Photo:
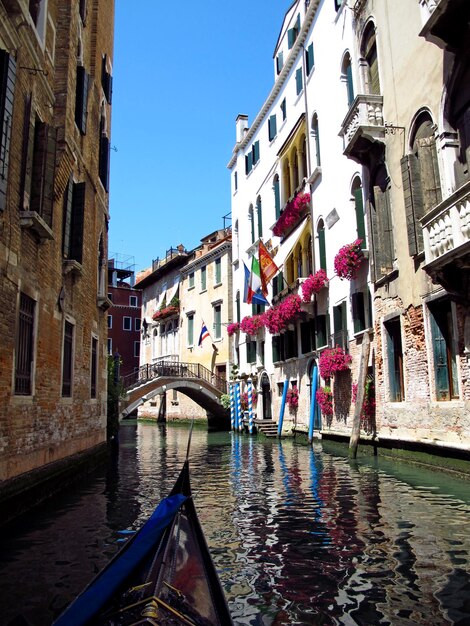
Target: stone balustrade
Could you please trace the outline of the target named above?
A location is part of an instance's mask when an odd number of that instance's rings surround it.
[[[369,94],[361,94],[356,96],[342,124],[340,133],[343,137],[344,143],[344,150],[347,155],[354,152],[354,144],[359,137],[365,137],[372,141],[384,139],[385,131],[383,112],[383,98],[381,95]]]

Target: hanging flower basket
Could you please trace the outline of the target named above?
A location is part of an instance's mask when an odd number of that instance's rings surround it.
[[[262,314],[263,323],[270,334],[277,334],[286,329],[290,323],[292,323],[301,312],[301,299],[299,295],[293,294],[286,298],[278,305],[269,309]]]
[[[319,368],[320,374],[323,379],[329,379],[337,372],[349,369],[352,361],[351,355],[346,354],[340,346],[336,346],[335,348],[328,348],[322,351],[319,360]]]
[[[174,306],[170,305],[168,306],[163,308],[155,312],[152,317],[153,320],[156,321],[164,319],[172,315],[178,314],[179,312],[179,306]]]
[[[276,222],[272,229],[273,234],[279,237],[281,237],[289,230],[296,225],[305,209],[309,206],[311,198],[309,193],[304,193],[296,196],[292,201],[287,203],[282,213]]]
[[[326,272],[324,269],[320,269],[314,274],[310,274],[307,278],[302,284],[302,298],[303,302],[310,302],[313,294],[317,294],[328,284],[328,280]]]
[[[236,322],[234,323],[228,324],[227,329],[227,333],[229,337],[235,334],[240,328],[240,323]]]
[[[247,316],[242,319],[240,326],[241,331],[248,335],[252,336],[256,336],[261,328],[263,328],[264,324],[263,322],[262,315],[255,315],[253,316]]]
[[[299,393],[298,389],[295,385],[294,387],[292,387],[287,391],[286,400],[287,403],[291,412],[295,412],[297,410],[299,402]]]
[[[316,393],[316,399],[323,415],[325,416],[329,415],[333,415],[333,395],[330,387],[325,386],[318,389]]]
[[[361,248],[362,239],[358,239],[353,242],[342,247],[335,256],[334,263],[335,272],[337,276],[343,279],[352,280],[356,278],[360,267],[364,259],[364,254]]]
[[[240,402],[242,411],[247,411],[248,409],[248,392],[245,392],[241,394],[240,398]],[[258,400],[258,396],[255,389],[253,387],[252,398],[252,406],[254,409],[257,405]]]

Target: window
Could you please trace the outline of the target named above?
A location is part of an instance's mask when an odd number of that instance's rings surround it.
[[[233,179],[234,181],[234,191],[236,192],[238,189],[238,176],[236,171],[235,170]]]
[[[311,130],[312,136],[314,140],[315,154],[315,163],[317,167],[321,167],[320,147],[319,132],[319,128],[318,117],[316,113],[313,116]]]
[[[207,269],[205,265],[201,267],[200,272],[200,290],[204,292],[207,288]]]
[[[251,243],[254,243],[255,239],[255,233],[254,214],[253,207],[251,204],[248,211],[248,221],[250,222],[251,238]]]
[[[129,302],[131,307],[137,307],[137,296],[130,296],[129,298]]]
[[[332,339],[332,344],[341,346],[346,352],[348,347],[347,315],[346,301],[342,301],[339,305],[333,307],[333,319],[334,333]]]
[[[109,177],[110,155],[110,144],[109,139],[106,135],[105,130],[105,119],[103,114],[100,119],[99,142],[99,169],[98,171],[101,182],[106,192],[109,192]]]
[[[252,315],[258,315],[262,314],[265,310],[265,304],[260,303],[252,301]]]
[[[134,321],[134,325],[135,331],[140,332],[141,328],[141,318],[135,318]]]
[[[85,25],[86,21],[87,7],[87,0],[79,0],[79,13],[83,24]]]
[[[295,78],[296,80],[296,94],[298,95],[301,93],[303,86],[302,72],[302,68],[301,67],[296,70]]]
[[[219,258],[215,260],[215,284],[217,285],[221,284],[222,280],[221,271],[221,258]]]
[[[110,291],[107,295],[108,299],[112,302],[113,300],[113,295]]]
[[[194,314],[189,314],[187,317],[188,326],[187,331],[187,343],[189,347],[193,346],[194,344]]]
[[[362,240],[361,248],[365,249],[367,247],[366,240],[365,222],[364,215],[363,192],[361,182],[359,178],[355,178],[353,182],[352,190],[352,194],[354,199],[354,203],[356,219],[356,224],[357,238]]]
[[[90,75],[88,74],[83,66],[77,66],[76,79],[75,119],[75,122],[82,135],[86,134],[88,107],[88,95],[90,87]]]
[[[281,212],[280,189],[280,187],[279,176],[276,174],[273,181],[274,202],[275,210],[275,216],[276,220],[280,218]]]
[[[107,68],[107,55],[104,55],[102,59],[102,63],[101,82],[103,91],[108,104],[111,104],[112,96],[112,76],[108,73]]]
[[[313,43],[311,43],[308,47],[305,52],[305,62],[306,72],[307,76],[309,76],[314,66],[314,56]]]
[[[286,99],[284,98],[281,103],[280,106],[282,116],[282,120],[285,121],[286,119]]]
[[[285,344],[285,359],[294,358],[298,357],[297,334],[297,327],[293,330],[287,330],[281,337]]]
[[[404,398],[403,365],[403,355],[400,320],[398,317],[384,323],[387,354],[388,376],[388,382],[389,398],[391,402],[402,402]]]
[[[127,316],[124,316],[123,319],[123,330],[127,331],[131,331],[132,329],[132,318]]]
[[[277,133],[277,129],[276,114],[274,114],[269,117],[268,122],[268,133],[269,141],[271,141],[275,138]]]
[[[254,166],[259,160],[260,156],[259,141],[253,142],[253,144],[249,153],[245,157],[245,166],[246,174],[249,174]]]
[[[355,99],[353,82],[351,58],[348,51],[344,56],[342,66],[342,79],[346,86],[346,90],[348,107],[350,107]]]
[[[63,255],[65,259],[74,260],[81,264],[83,251],[83,233],[84,221],[85,199],[86,190],[84,182],[80,183],[74,183],[72,178],[70,178],[64,196],[63,244]]]
[[[293,47],[296,40],[300,31],[300,14],[298,14],[295,24],[293,28],[289,29],[287,34],[288,36],[288,46],[289,50]]]
[[[34,300],[22,292],[20,295],[18,328],[16,340],[15,367],[15,395],[32,395],[32,380],[34,360],[34,328],[35,310],[36,304]]]
[[[424,250],[423,231],[420,220],[425,214],[441,202],[442,196],[435,138],[432,120],[428,113],[424,112],[418,117],[412,137],[412,152],[401,159],[401,165],[406,216],[409,252],[411,256],[418,254]]]
[[[97,383],[98,361],[98,340],[96,337],[92,337],[91,352],[91,361],[90,384],[90,392],[91,398],[97,398]]]
[[[194,288],[195,280],[195,276],[194,272],[190,272],[188,276],[188,289],[190,289]]]
[[[301,348],[302,354],[306,354],[314,350],[315,350],[315,319],[311,319],[305,322],[301,322],[300,327]]]
[[[371,308],[370,295],[368,289],[367,292],[359,291],[355,292],[351,296],[352,313],[354,333],[358,333],[363,331],[371,325],[370,318],[369,320]]]
[[[284,65],[283,53],[284,52],[280,51],[277,56],[276,59],[276,70],[278,76],[281,72]]]
[[[459,397],[457,370],[456,349],[455,350],[456,340],[452,315],[452,306],[450,301],[446,300],[440,300],[429,305],[432,347],[433,355],[436,400],[441,401],[451,400]]]
[[[221,320],[221,306],[222,305],[218,304],[213,306],[214,323],[213,328],[214,326],[214,339],[219,340],[222,336],[221,331],[222,327]]]
[[[112,338],[108,338],[107,341],[107,351],[110,356],[112,353]]]
[[[134,357],[137,358],[140,356],[140,342],[138,341],[134,341]]]
[[[321,219],[318,224],[317,229],[318,248],[319,260],[319,267],[325,270],[327,269],[326,264],[326,253],[325,232],[324,221]]]
[[[317,315],[315,324],[316,338],[316,348],[318,349],[326,346],[328,342],[328,331],[329,321],[327,315]]]
[[[374,23],[370,23],[365,30],[361,52],[366,64],[366,73],[365,77],[366,89],[368,94],[380,94],[380,88],[379,73],[377,51],[375,29]]]
[[[62,397],[71,397],[72,393],[73,358],[73,346],[74,328],[73,324],[68,321],[65,321],[63,343],[62,366]]]
[[[342,5],[343,1],[344,0],[334,0],[334,3],[335,11],[338,12]]]
[[[53,194],[56,148],[57,129],[42,122],[32,109],[32,97],[27,101],[26,124],[28,129],[25,144],[23,172],[23,210],[33,211],[40,215],[46,224],[52,227]]]
[[[110,314],[109,313],[107,317],[108,323],[108,329],[112,329],[113,316]]]
[[[16,60],[4,50],[0,50],[0,212],[6,209],[6,198],[8,175],[13,108],[14,90],[16,78]]]
[[[44,40],[46,19],[47,15],[47,0],[29,0],[29,12],[38,34],[41,40]]]
[[[236,293],[235,303],[236,301],[236,321],[239,322],[241,321],[241,308],[240,297],[240,293],[238,290]]]
[[[262,207],[261,198],[262,197],[258,196],[256,204],[257,221],[258,229],[258,238],[262,238],[263,234],[262,215]]]
[[[379,167],[373,181],[373,196],[370,206],[370,214],[372,241],[370,247],[373,253],[373,261],[372,272],[373,280],[376,281],[385,276],[393,270],[394,252],[394,243],[390,199],[389,193],[390,187],[390,180],[388,176],[384,165]]]
[[[256,356],[257,352],[256,347],[256,340],[252,341],[247,341],[246,344],[246,353],[247,363],[256,363]]]

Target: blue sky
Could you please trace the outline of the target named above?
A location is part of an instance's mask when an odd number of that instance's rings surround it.
[[[247,114],[251,123],[272,88],[274,77],[272,56],[284,16],[292,2],[281,0],[243,0],[223,2],[211,0],[195,3],[188,0],[161,2],[154,0],[116,0],[112,116],[109,253],[134,257],[136,271],[151,265],[152,259],[163,256],[168,249],[181,243],[189,250],[198,245],[202,237],[223,226],[223,216],[230,213],[230,177],[227,167],[235,142],[235,121],[238,114]]]

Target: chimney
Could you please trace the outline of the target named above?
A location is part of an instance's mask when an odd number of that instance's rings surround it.
[[[236,142],[238,143],[242,141],[246,134],[249,128],[248,123],[248,116],[246,115],[239,114],[236,119]]]

